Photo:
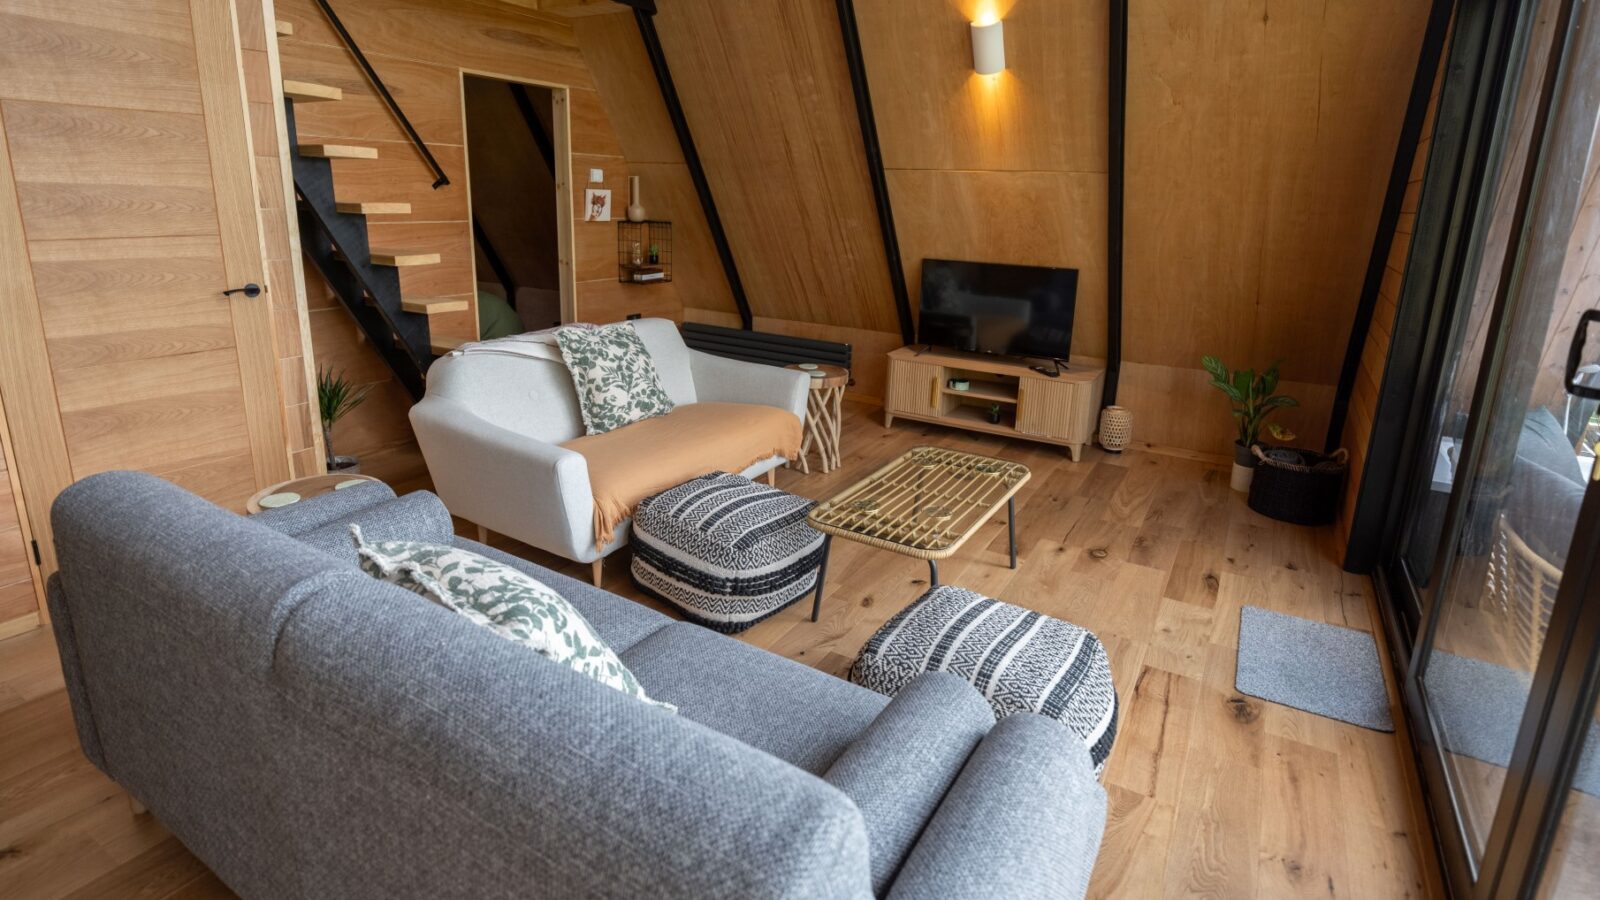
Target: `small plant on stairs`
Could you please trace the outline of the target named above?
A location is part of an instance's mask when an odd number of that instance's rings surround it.
[[[347,379],[342,371],[334,372],[318,366],[318,391],[319,409],[327,461],[327,468],[330,473],[344,472],[353,473],[358,471],[359,460],[352,455],[335,455],[331,437],[333,425],[361,404],[366,398],[370,388],[357,388]]]

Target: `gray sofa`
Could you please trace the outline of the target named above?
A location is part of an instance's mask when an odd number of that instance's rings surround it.
[[[984,699],[964,681],[942,672],[923,676],[893,700],[453,535],[449,513],[431,493],[398,497],[374,483],[246,520],[152,476],[118,471],[85,478],[60,494],[51,515],[62,567],[49,586],[50,608],[82,749],[241,895],[251,898],[539,897],[794,898],[1072,897],[1083,894],[1103,831],[1106,803],[1083,746],[1051,719],[1019,714],[996,724]],[[567,596],[618,651],[652,696],[679,705],[677,715],[635,701],[358,570],[346,531],[352,520],[372,539],[450,540],[523,569]]]

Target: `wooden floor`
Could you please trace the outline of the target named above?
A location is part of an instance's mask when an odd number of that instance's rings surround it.
[[[1096,631],[1108,649],[1122,705],[1118,739],[1103,779],[1109,795],[1109,824],[1090,893],[1096,897],[1324,897],[1387,898],[1437,896],[1436,878],[1421,865],[1400,739],[1242,696],[1233,689],[1239,608],[1251,604],[1352,628],[1372,630],[1375,614],[1368,581],[1339,571],[1332,533],[1277,524],[1249,511],[1220,466],[1146,451],[1113,456],[1093,449],[1076,465],[1059,449],[902,422],[885,431],[877,409],[847,403],[842,470],[827,475],[780,471],[779,486],[805,496],[824,497],[909,447],[927,442],[1003,456],[1030,465],[1034,476],[1018,497],[1019,569],[1007,569],[1004,519],[988,524],[958,556],[941,566],[941,579],[1073,621]],[[9,898],[100,897],[187,898],[231,895],[148,816],[132,818],[119,790],[78,753],[52,644],[45,632],[0,642],[0,896]],[[841,676],[868,635],[925,588],[925,564],[839,539],[835,542],[821,621],[808,622],[809,603],[799,604],[743,634],[745,640]],[[607,566],[606,587],[635,598],[621,553]],[[549,564],[554,560],[497,537],[495,544]],[[589,567],[566,564],[564,570],[587,579]]]

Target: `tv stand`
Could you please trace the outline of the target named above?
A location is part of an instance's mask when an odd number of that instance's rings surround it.
[[[1098,360],[1076,358],[1055,377],[1039,372],[1023,361],[976,354],[927,350],[909,346],[890,352],[885,403],[885,427],[891,427],[896,417],[934,423],[968,430],[1065,446],[1075,462],[1094,433],[1105,370]],[[966,379],[971,385],[965,392],[948,387],[950,379]],[[999,423],[989,422],[990,407],[1000,406]]]

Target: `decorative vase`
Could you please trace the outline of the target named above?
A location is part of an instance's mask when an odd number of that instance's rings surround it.
[[[638,223],[646,220],[646,212],[642,204],[639,175],[629,176],[630,194],[630,203],[626,210],[628,221]]]
[[[1099,441],[1103,449],[1115,453],[1120,453],[1127,447],[1131,438],[1132,414],[1127,408],[1113,405],[1101,410],[1099,427]]]

